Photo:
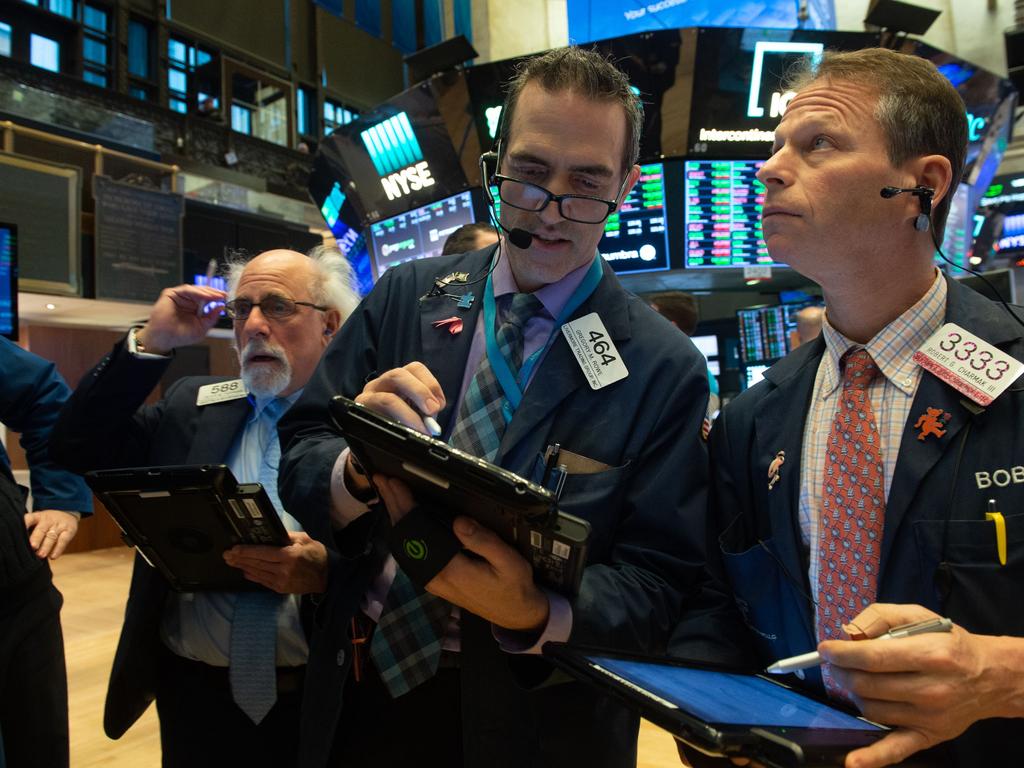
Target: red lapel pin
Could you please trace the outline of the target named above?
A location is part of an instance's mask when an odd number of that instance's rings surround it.
[[[463,320],[459,317],[453,316],[445,319],[435,321],[431,324],[436,328],[447,328],[448,332],[453,336],[459,334],[463,329]]]

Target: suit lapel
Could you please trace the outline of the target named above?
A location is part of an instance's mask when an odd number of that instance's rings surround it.
[[[752,468],[752,480],[756,492],[765,494],[775,553],[789,579],[800,593],[809,595],[811,589],[802,552],[801,535],[798,523],[803,439],[808,407],[824,345],[820,337],[810,344],[778,363],[769,371],[768,378],[777,387],[763,399],[755,416],[756,466]],[[811,605],[803,600],[799,612],[810,638],[814,636]],[[775,485],[769,491],[769,468],[781,450],[785,452],[785,461],[780,467]]]
[[[879,579],[884,579],[888,557],[900,526],[924,479],[947,451],[956,449],[958,435],[968,422],[972,412],[980,407],[930,373],[924,371],[901,440],[887,503]],[[1004,345],[1021,337],[1019,330],[994,303],[952,280],[947,280],[947,310],[945,322],[956,323],[994,345]],[[919,440],[921,429],[915,426],[929,408],[938,409],[944,418],[943,436],[931,435]],[[933,510],[937,516],[946,514],[947,510]],[[943,478],[936,478],[933,482],[943,482]]]
[[[551,346],[536,372],[515,415],[505,431],[496,461],[513,452],[519,443],[533,434],[536,427],[570,395],[587,382],[578,363],[559,329]],[[607,263],[602,262],[603,277],[591,297],[580,305],[570,318],[569,322],[594,312],[598,313],[612,340],[617,343],[629,340],[630,334],[627,295]]]
[[[200,407],[197,426],[187,457],[186,464],[218,464],[223,463],[241,426],[251,412],[251,406],[247,397]]]
[[[446,406],[438,416],[438,422],[448,433],[456,415],[452,411],[460,394],[465,368],[465,362],[468,357],[482,303],[481,294],[485,283],[481,282],[464,290],[472,290],[475,297],[470,310],[458,309],[455,301],[446,297],[436,297],[425,299],[419,302],[420,325],[421,361],[431,370],[441,387],[446,399]],[[462,331],[453,335],[446,326],[434,327],[433,322],[448,319],[454,317],[461,319],[463,323]],[[465,291],[453,287],[452,292],[461,294]]]

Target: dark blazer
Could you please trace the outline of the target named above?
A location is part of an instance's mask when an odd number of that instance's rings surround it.
[[[598,311],[630,374],[627,378],[596,392],[589,388],[564,338],[559,336],[546,356],[502,440],[496,463],[528,478],[540,480],[545,447],[553,443],[609,466],[596,474],[568,476],[561,508],[590,521],[594,531],[580,596],[573,603],[572,641],[649,652],[661,652],[685,598],[694,587],[703,563],[706,460],[700,429],[708,394],[705,362],[687,338],[621,286],[606,264],[596,292],[574,313],[574,319]],[[279,479],[282,497],[310,533],[326,542],[333,539],[329,524],[330,471],[344,443],[328,426],[327,401],[337,392],[354,398],[369,378],[417,359],[431,368],[446,395],[447,406],[437,419],[449,435],[481,300],[464,312],[446,297],[422,299],[436,278],[457,270],[483,276],[493,248],[473,253],[413,262],[388,271],[332,343],[303,394],[278,427],[285,453]],[[466,765],[499,766],[566,765],[634,766],[637,717],[619,705],[573,683],[526,690],[516,682],[546,680],[551,670],[541,659],[513,657],[500,652],[485,621],[462,611],[462,714]],[[340,694],[348,672],[351,645],[345,629],[382,560],[374,555],[374,525],[384,525],[381,511],[365,515],[339,534],[332,588],[318,616],[320,642],[338,650],[333,668],[309,672],[307,685],[323,685]],[[341,708],[340,699],[316,721],[302,724],[319,732],[303,739],[302,765],[323,765]],[[455,337],[431,322],[457,313],[464,319],[464,331]],[[483,282],[469,288],[480,298]]]
[[[136,358],[128,352],[123,339],[81,382],[66,404],[51,438],[51,455],[60,463],[79,472],[129,466],[222,463],[235,437],[252,409],[247,398],[196,407],[198,387],[225,380],[217,377],[188,377],[175,382],[156,405],[142,405],[165,371],[169,361]],[[159,632],[160,617],[169,588],[162,576],[136,554],[124,622],[110,677],[104,715],[104,730],[110,738],[119,738],[144,712],[155,697],[158,659],[163,652]]]
[[[924,372],[903,434],[886,508],[877,600],[881,602],[922,604],[976,633],[1024,635],[1024,616],[1020,609],[1024,577],[1024,396],[1023,380],[982,410],[938,378]],[[712,536],[717,538],[728,588],[752,632],[761,664],[812,650],[816,645],[808,570],[809,555],[802,544],[797,514],[803,434],[815,377],[825,346],[820,337],[773,365],[763,381],[727,405],[711,432],[712,480],[710,499]],[[1024,361],[1021,329],[998,305],[954,281],[948,281],[947,322],[953,322]],[[1006,721],[992,720],[974,725],[964,736],[936,750],[935,760],[974,766],[983,755],[997,755],[1009,765],[1024,761],[1024,746]],[[1001,567],[997,558],[994,524],[984,519],[988,500],[993,498],[1007,521],[1008,563]],[[951,414],[944,436],[919,440],[915,422],[930,406]],[[780,449],[787,454],[776,486],[768,491],[768,466]],[[821,690],[820,672],[811,669],[806,684]],[[987,483],[997,469],[999,483]]]

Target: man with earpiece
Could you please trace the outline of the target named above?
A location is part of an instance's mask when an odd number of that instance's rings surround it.
[[[224,554],[225,560],[265,591],[174,593],[159,572],[137,555],[122,630],[109,683],[104,714],[104,730],[113,740],[121,737],[155,700],[159,719],[163,766],[293,766],[296,758],[307,658],[311,653],[310,597],[327,591],[328,554],[279,503],[276,490],[280,451],[275,424],[299,395],[334,334],[358,302],[348,262],[337,249],[320,245],[307,255],[289,250],[273,250],[228,264],[226,292],[207,286],[184,285],[163,290],[144,325],[132,329],[82,381],[65,406],[51,439],[51,455],[75,471],[125,467],[225,463],[240,483],[261,482],[289,532],[291,543],[286,547],[236,546]],[[224,309],[232,320],[241,378],[189,376],[172,383],[155,404],[144,403],[170,366],[176,348],[201,342]]]
[[[1022,764],[1024,755],[1017,718],[1024,717],[1024,616],[1020,609],[1024,575],[1024,389],[1016,377],[1024,363],[1022,327],[1009,308],[989,300],[939,273],[933,260],[966,159],[967,135],[964,104],[952,85],[925,59],[881,49],[826,54],[817,67],[795,75],[795,95],[776,130],[772,155],[757,174],[766,187],[762,229],[771,255],[822,285],[826,308],[822,334],[770,368],[763,381],[729,403],[711,431],[710,536],[708,596],[719,590],[721,615],[740,609],[761,666],[818,649],[823,661],[786,681],[856,705],[867,718],[894,727],[881,741],[846,756],[848,768],[889,765],[914,755],[929,765]],[[878,639],[893,627],[941,617],[952,619],[953,628],[888,642]],[[691,626],[678,627],[672,650],[684,656]]]
[[[706,460],[700,431],[709,393],[704,360],[689,340],[621,285],[596,251],[607,217],[617,209],[639,176],[640,105],[624,75],[594,52],[569,47],[526,61],[510,84],[496,158],[484,156],[484,187],[490,179],[500,194],[500,244],[475,252],[410,262],[388,270],[339,334],[294,408],[282,422],[281,495],[314,537],[333,542],[351,575],[336,578],[320,609],[336,637],[337,663],[308,676],[336,696],[336,707],[321,713],[322,750],[303,754],[304,765],[586,766],[624,768],[635,765],[638,718],[627,707],[556,674],[538,654],[543,641],[566,640],[650,653],[664,652],[667,635],[697,581],[703,564]],[[389,526],[424,514],[403,484],[384,477],[372,478],[386,504],[368,506],[375,493],[329,424],[328,401],[339,393],[425,433],[437,422],[442,440],[536,482],[563,477],[560,510],[587,520],[593,529],[580,594],[572,600],[536,586],[531,564],[490,530],[466,517],[454,520],[455,553],[431,579],[415,584],[401,564],[407,553],[388,549],[383,540]],[[595,341],[612,364],[589,380],[562,332],[568,327]]]

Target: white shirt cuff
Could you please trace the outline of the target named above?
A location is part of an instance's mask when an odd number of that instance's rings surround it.
[[[549,601],[549,613],[548,622],[540,634],[509,630],[492,624],[492,634],[502,651],[515,654],[528,654],[539,655],[545,642],[567,642],[571,633],[573,616],[570,602],[561,595],[542,588]]]
[[[332,508],[330,514],[332,526],[338,530],[343,529],[363,514],[369,509],[368,505],[355,498],[348,489],[345,480],[345,467],[351,450],[346,446],[339,455],[332,470],[331,485]]]

